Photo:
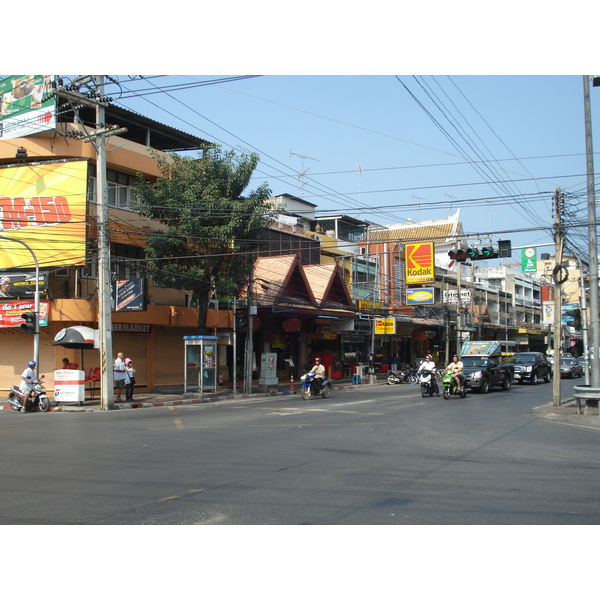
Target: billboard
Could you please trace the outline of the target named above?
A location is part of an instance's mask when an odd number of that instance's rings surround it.
[[[406,305],[421,305],[425,304],[430,305],[435,303],[435,299],[434,288],[411,288],[406,290]]]
[[[431,242],[427,243],[421,243],[405,244],[406,282],[409,285],[435,281],[434,248],[434,244]]]
[[[17,298],[21,299],[34,297],[36,289],[35,273],[14,272],[0,271],[0,301],[5,298]],[[45,294],[47,291],[48,272],[40,273],[37,288],[40,294]],[[0,254],[2,251],[2,245],[0,242]]]
[[[70,161],[0,168],[0,269],[30,269],[35,265],[31,253],[21,243],[4,238],[19,240],[28,246],[34,254],[40,267],[77,265],[85,263],[86,239],[86,208],[88,164],[86,160]]]
[[[0,328],[10,328],[19,327],[25,323],[21,315],[28,312],[33,312],[35,308],[35,304],[33,300],[26,301],[14,300],[16,301],[0,303]],[[39,301],[39,327],[48,325],[49,301]]]
[[[10,77],[0,80],[0,139],[10,139],[22,137],[56,127],[56,101],[54,97],[50,96],[55,76],[41,75],[20,75]]]
[[[145,311],[147,302],[147,284],[145,279],[134,279],[130,280],[118,280],[112,283],[112,310],[115,312],[130,311]]]

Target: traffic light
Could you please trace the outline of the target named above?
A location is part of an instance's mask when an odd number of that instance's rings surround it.
[[[499,258],[510,258],[512,253],[511,244],[511,240],[502,240],[498,242],[499,252]]]
[[[577,308],[573,310],[574,321],[572,323],[572,327],[573,325],[574,329],[579,331],[582,329],[581,310],[582,309]]]
[[[466,251],[462,249],[457,249],[459,250],[452,250],[448,252],[448,256],[453,260],[457,261],[458,262],[462,262],[466,261],[468,257]]]
[[[474,247],[470,247],[463,249],[449,251],[448,254],[451,259],[459,262],[463,262],[469,259],[472,261],[492,259],[498,258],[499,256],[498,252],[491,246],[479,248]]]
[[[39,333],[38,320],[36,312],[29,312],[21,315],[25,322],[21,324],[21,328],[25,330],[26,333],[35,334]]]

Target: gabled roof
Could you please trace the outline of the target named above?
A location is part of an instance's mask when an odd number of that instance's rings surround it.
[[[454,243],[457,237],[463,237],[464,233],[460,219],[460,209],[454,215],[445,219],[432,220],[388,225],[386,229],[374,230],[370,230],[368,234],[368,241],[376,243],[421,242]]]
[[[310,314],[346,318],[353,318],[352,300],[345,282],[337,265],[302,265],[298,254],[272,257],[260,257],[256,260],[253,273],[252,302],[260,307],[272,307],[274,311],[292,311],[301,314]]]
[[[339,267],[336,263],[327,265],[305,265],[304,268],[307,274],[308,280],[318,304],[322,307],[339,308],[350,306],[353,304],[349,291]]]

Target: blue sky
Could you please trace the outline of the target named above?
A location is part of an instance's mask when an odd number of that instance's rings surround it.
[[[549,243],[552,223],[552,196],[558,186],[569,195],[567,203],[573,219],[585,223],[587,216],[585,141],[582,76],[520,76],[320,75],[270,75],[164,93],[132,95],[125,90],[155,90],[182,83],[197,83],[220,79],[214,75],[163,76],[133,81],[121,76],[121,100],[114,85],[108,90],[118,104],[237,151],[256,151],[262,158],[251,188],[266,181],[274,194],[291,193],[318,205],[318,214],[342,213],[382,224],[448,217],[459,208],[466,233],[513,241],[513,246]],[[593,123],[600,129],[600,88],[591,88]],[[586,248],[585,240],[574,230],[573,241]]]

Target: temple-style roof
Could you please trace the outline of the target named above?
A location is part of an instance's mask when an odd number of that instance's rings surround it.
[[[373,243],[423,242],[448,243],[454,243],[456,239],[462,237],[464,233],[460,219],[460,209],[454,215],[445,219],[432,220],[388,225],[385,229],[371,229],[368,234],[368,240]]]

